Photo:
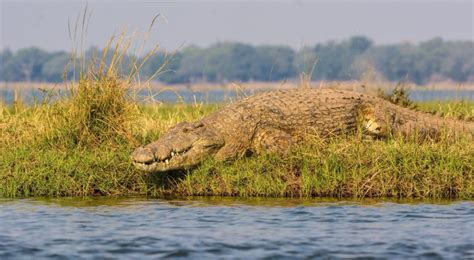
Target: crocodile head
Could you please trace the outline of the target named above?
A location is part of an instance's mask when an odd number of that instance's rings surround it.
[[[191,123],[184,122],[178,124],[158,140],[144,147],[137,148],[130,157],[137,169],[147,172],[161,172],[189,168],[195,166],[208,157],[213,155],[224,145],[224,141],[210,129],[201,122]]]

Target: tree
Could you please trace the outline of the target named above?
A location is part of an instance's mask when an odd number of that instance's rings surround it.
[[[354,56],[362,54],[369,49],[373,45],[373,41],[368,38],[364,36],[354,36],[349,39],[348,43],[351,55]]]
[[[264,46],[260,46],[256,47],[256,56],[254,61],[250,70],[251,76],[252,79],[262,81],[271,81],[280,80],[297,76],[296,75],[296,70],[294,65],[295,59],[295,52],[291,48],[283,46],[271,46],[268,45]]]
[[[178,74],[178,70],[181,64],[182,54],[178,53],[167,53],[161,52],[150,56],[141,69],[140,75],[148,79],[153,76],[156,77],[152,79],[168,83],[180,83],[185,82],[182,76]]]
[[[11,59],[13,56],[12,52],[8,49],[4,50],[5,51],[0,52],[0,81],[7,81],[10,76],[10,75],[7,74],[9,73],[7,70],[8,66],[11,61]]]
[[[18,71],[19,75],[16,75],[15,80],[23,80],[29,82],[36,80],[40,80],[42,75],[42,70],[44,62],[48,59],[48,53],[35,47],[20,49],[12,58],[9,64],[14,70]]]
[[[45,81],[52,82],[60,82],[66,79],[71,79],[73,75],[73,71],[74,67],[71,63],[71,57],[69,53],[63,52],[57,52],[52,54],[51,54],[47,61],[46,61],[42,67],[42,74],[41,79]]]
[[[175,83],[206,81],[211,82],[242,81],[256,80],[261,81],[273,81],[290,78],[296,78],[298,73],[311,74],[311,79],[328,80],[346,80],[357,79],[370,72],[391,81],[406,80],[421,84],[436,80],[449,79],[460,82],[474,80],[474,41],[444,41],[441,37],[415,44],[404,43],[375,46],[371,40],[363,36],[355,36],[340,42],[331,41],[304,48],[297,52],[288,47],[264,45],[260,46],[228,42],[218,43],[205,48],[191,46],[171,55],[161,52],[150,57],[141,69],[140,76],[147,79],[164,65],[163,70],[154,79],[162,82]],[[32,47],[13,52],[6,50],[0,52],[0,80],[9,81],[41,81],[60,82],[65,75],[69,79],[80,74],[73,68],[87,69],[87,66],[99,66],[103,57],[108,68],[114,54],[111,50],[104,55],[103,50],[93,47],[81,55],[84,63],[68,66],[70,54],[63,52],[48,52]],[[123,53],[120,60],[120,72],[127,75],[134,69],[132,66],[136,60],[139,64],[145,58]],[[80,57],[75,61],[81,61]]]

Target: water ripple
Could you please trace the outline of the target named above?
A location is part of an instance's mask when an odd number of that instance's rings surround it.
[[[140,198],[123,199],[83,200],[66,198],[43,200],[0,200],[0,259],[35,258],[67,259],[72,258],[114,258],[118,256],[134,259],[165,257],[208,258],[317,258],[429,258],[474,258],[474,202],[456,202],[441,204],[434,204],[422,202],[413,204],[388,202],[334,201],[278,199],[273,200],[217,199],[202,199],[164,200]]]

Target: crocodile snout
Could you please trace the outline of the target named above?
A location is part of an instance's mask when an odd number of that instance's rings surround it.
[[[150,146],[142,147],[136,149],[132,154],[131,158],[136,162],[138,163],[149,164],[155,162],[162,162],[167,160],[171,158],[172,156],[171,151],[167,146],[163,145],[157,146],[158,145],[154,145]]]
[[[153,152],[149,149],[147,148],[139,147],[133,152],[131,157],[135,162],[144,163],[152,163],[155,159]]]

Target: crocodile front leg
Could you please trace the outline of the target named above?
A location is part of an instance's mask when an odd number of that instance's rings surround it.
[[[390,116],[385,110],[385,109],[380,107],[376,107],[371,104],[365,104],[359,111],[358,120],[360,129],[365,136],[369,136],[374,137],[383,138],[388,136],[391,130],[390,121],[391,121]]]
[[[290,149],[295,143],[291,135],[279,129],[270,128],[268,129],[261,129],[257,131],[254,137],[252,144],[252,151],[258,154],[267,153],[273,153],[285,156],[288,154]]]

